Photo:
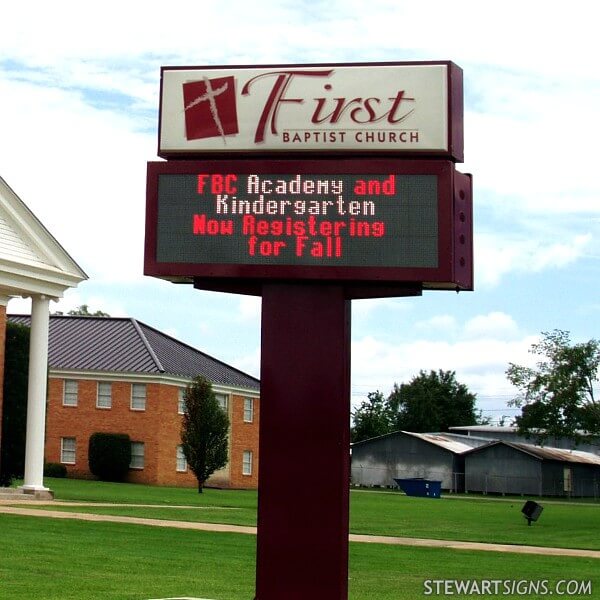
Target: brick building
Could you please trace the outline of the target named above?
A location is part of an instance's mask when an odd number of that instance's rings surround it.
[[[91,477],[88,466],[88,441],[93,432],[127,433],[132,441],[132,459],[128,481],[164,485],[196,486],[196,479],[186,464],[180,445],[181,420],[184,408],[183,391],[193,376],[203,375],[209,379],[220,403],[230,417],[229,464],[209,479],[206,485],[237,488],[256,488],[258,480],[259,381],[252,377],[132,318],[91,317],[51,315],[49,329],[49,371],[45,458],[47,462],[59,462],[66,465],[70,477]],[[28,325],[30,317],[10,315],[10,321]]]

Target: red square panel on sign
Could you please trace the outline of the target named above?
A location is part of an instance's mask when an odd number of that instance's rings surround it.
[[[235,81],[233,76],[212,79],[206,78],[200,81],[183,83],[183,92],[185,116],[186,136],[188,140],[225,136],[239,133],[237,117],[235,90]]]

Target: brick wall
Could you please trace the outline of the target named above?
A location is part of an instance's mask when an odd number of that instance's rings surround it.
[[[72,437],[76,439],[76,464],[67,466],[69,475],[79,477],[91,477],[88,466],[88,444],[91,434],[97,432],[128,433],[132,441],[143,441],[145,445],[145,466],[143,471],[130,470],[130,481],[155,482],[157,474],[157,445],[156,432],[159,414],[159,384],[147,384],[146,411],[131,410],[131,382],[112,382],[112,407],[108,409],[96,407],[98,382],[91,380],[78,380],[78,402],[76,407],[63,405],[64,380],[51,378],[49,382],[49,396],[47,412],[46,457],[47,462],[61,462],[61,437]]]
[[[66,466],[70,477],[91,477],[88,466],[88,438],[96,431],[128,434],[133,442],[145,442],[144,469],[130,469],[128,480],[132,482],[193,487],[197,485],[196,478],[189,469],[185,472],[177,472],[177,447],[180,443],[181,416],[178,412],[178,386],[155,383],[147,384],[146,410],[142,411],[132,410],[130,405],[132,384],[128,382],[112,382],[112,405],[110,409],[96,408],[97,380],[78,380],[78,402],[76,407],[63,406],[64,380],[59,378],[51,378],[49,382],[49,397],[47,415],[46,462],[61,462],[61,438],[72,437],[76,439],[76,464]],[[244,398],[233,394],[230,398],[229,411],[231,424],[230,437],[230,464],[210,478],[206,485],[220,487],[257,488],[258,432],[258,399],[254,400],[255,411],[253,423],[243,423]],[[254,463],[252,475],[242,476],[242,458],[244,449],[253,452]]]
[[[244,397],[235,396],[230,417],[232,430],[231,439],[231,487],[238,488],[258,488],[258,428],[260,408],[258,399],[253,399],[253,414],[251,422],[244,421]],[[252,453],[252,460],[251,475],[245,475],[242,470],[243,462],[243,455],[246,450]]]

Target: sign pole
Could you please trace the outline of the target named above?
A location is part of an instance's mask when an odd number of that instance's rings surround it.
[[[343,285],[334,285],[273,283],[263,285],[262,310],[261,399],[256,600],[346,600],[348,592],[349,441],[350,409],[350,300],[346,299]]]

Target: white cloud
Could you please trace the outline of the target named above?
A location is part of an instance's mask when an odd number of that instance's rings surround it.
[[[485,233],[475,235],[475,279],[478,285],[489,287],[497,285],[504,276],[511,273],[535,273],[546,270],[562,268],[573,263],[584,255],[592,240],[590,233],[575,235],[563,242],[552,241],[542,238],[525,239],[513,237],[509,234],[501,235]]]
[[[143,269],[143,253],[146,159],[152,158],[152,138],[135,132],[132,120],[107,111],[96,109],[87,104],[76,94],[54,89],[43,88],[27,83],[8,82],[0,78],[0,95],[3,99],[3,109],[0,115],[0,129],[3,133],[3,142],[0,146],[0,163],[3,167],[3,176],[20,197],[88,274],[96,278],[114,281],[141,278]]]
[[[354,319],[365,320],[380,317],[384,314],[391,318],[397,317],[411,310],[410,305],[401,298],[377,298],[375,299],[361,299],[352,301],[352,314]]]
[[[418,322],[414,325],[417,329],[438,334],[446,334],[455,333],[457,326],[457,322],[455,317],[451,315],[437,315],[423,321]]]
[[[34,64],[54,66],[58,63],[62,66],[98,60],[116,59],[118,67],[125,57],[130,60],[139,57],[160,57],[183,64],[222,64],[226,58],[230,61],[252,55],[259,55],[263,62],[277,58],[293,40],[303,40],[304,19],[300,7],[291,6],[284,2],[249,3],[242,0],[206,0],[200,3],[189,0],[171,0],[168,7],[157,0],[147,0],[141,9],[139,4],[108,0],[94,9],[87,6],[74,4],[69,0],[57,0],[51,5],[42,2],[36,3],[35,18],[33,18],[30,3],[15,3],[3,9],[3,38],[0,42],[0,51],[9,51],[8,56],[19,55]]]
[[[501,312],[492,312],[485,315],[478,315],[467,321],[464,328],[465,337],[472,339],[490,338],[495,339],[507,339],[514,338],[519,332],[517,324],[511,316]]]
[[[503,409],[513,391],[504,374],[510,362],[521,364],[530,364],[532,359],[528,349],[539,338],[535,336],[519,335],[519,327],[511,317],[499,312],[476,316],[464,323],[464,337],[459,334],[457,341],[450,341],[442,335],[437,340],[413,339],[402,342],[387,342],[367,335],[352,342],[352,373],[353,401],[356,405],[367,393],[378,389],[387,394],[394,384],[408,382],[422,370],[454,370],[458,381],[467,385],[470,390],[481,395],[486,408]]]
[[[481,100],[482,112],[475,113],[470,109],[465,116],[465,164],[460,169],[474,174],[474,201],[482,201],[487,193],[493,191],[494,202],[501,202],[517,221],[530,218],[532,214],[598,213],[596,169],[594,148],[595,142],[600,136],[600,121],[590,122],[590,116],[600,112],[591,98],[597,96],[597,89],[592,88],[577,92],[584,97],[579,102],[569,91],[559,89],[549,92],[559,100],[548,100],[548,91],[522,92],[530,96],[528,105],[506,106],[502,115],[496,115],[487,95]],[[557,121],[557,115],[569,114],[568,122]],[[577,110],[565,112],[565,106],[577,105]]]

